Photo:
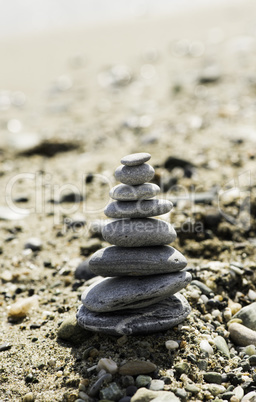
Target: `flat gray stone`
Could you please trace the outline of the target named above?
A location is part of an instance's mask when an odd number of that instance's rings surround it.
[[[77,313],[77,320],[79,325],[88,330],[92,331],[101,332],[112,335],[118,335],[145,334],[166,330],[181,323],[188,315],[190,313],[191,309],[186,299],[181,294],[177,293],[156,304],[139,309],[131,310],[133,309],[107,313],[96,313],[89,310],[83,305],[80,306]]]
[[[151,183],[145,183],[140,185],[134,186],[132,186],[124,184],[120,184],[116,186],[111,189],[109,194],[111,198],[116,200],[123,201],[134,201],[142,199],[148,199],[153,197],[160,193],[160,188],[158,185]]]
[[[151,165],[144,163],[143,164],[136,166],[125,166],[121,165],[116,169],[115,174],[115,178],[122,183],[130,185],[138,185],[143,184],[146,182],[150,181],[154,176],[155,171]]]
[[[188,285],[192,279],[191,274],[185,271],[181,271],[181,272],[169,274],[163,274],[147,276],[107,278],[98,284],[93,286],[91,290],[86,290],[82,296],[82,302],[90,311],[101,312],[107,312],[128,309],[133,309],[142,308],[158,302],[176,293]]]
[[[170,201],[162,199],[155,199],[153,200],[127,201],[114,201],[107,205],[104,212],[107,217],[114,218],[142,218],[156,216],[164,214],[168,212],[172,209],[173,205]]]
[[[152,218],[145,218],[143,219],[121,219],[115,220],[107,224],[103,227],[102,234],[103,238],[110,243],[122,247],[132,247],[155,246],[168,244],[174,241],[177,236],[173,226],[163,220]]]
[[[150,275],[175,272],[179,271],[186,267],[188,261],[181,253],[171,246],[135,247],[137,248],[110,246],[97,251],[89,258],[89,265],[90,269],[94,274],[107,277],[116,276],[129,276]]]
[[[152,156],[148,153],[133,153],[135,154],[130,154],[122,158],[121,161],[122,164],[128,166],[133,166],[140,165],[148,161],[151,157]]]

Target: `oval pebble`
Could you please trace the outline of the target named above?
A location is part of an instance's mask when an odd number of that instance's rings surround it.
[[[148,161],[151,157],[152,156],[148,153],[133,153],[135,154],[130,154],[125,156],[121,159],[121,163],[124,165],[129,166],[133,166],[140,165]]]
[[[145,183],[140,185],[134,186],[132,186],[124,184],[120,184],[116,186],[111,189],[109,194],[111,198],[116,200],[123,201],[134,201],[142,199],[148,199],[153,197],[160,193],[160,187],[157,185],[153,183]]]
[[[234,322],[229,325],[228,330],[230,334],[230,336],[232,340],[236,345],[241,346],[256,345],[256,331],[254,331],[249,328],[245,327],[245,326],[235,322]]]
[[[82,296],[82,302],[90,311],[99,312],[106,312],[127,309],[135,309],[145,307],[158,302],[179,291],[187,285],[192,279],[191,274],[185,271],[182,271],[177,273],[147,276],[131,277],[123,277],[107,278],[95,286],[94,285],[90,291],[86,290]]]
[[[175,350],[179,348],[179,343],[175,341],[171,340],[167,340],[165,343],[166,348],[169,350]]]
[[[151,165],[144,163],[144,164],[137,166],[125,166],[121,165],[117,168],[115,172],[115,176],[116,180],[117,180],[124,184],[133,185],[140,185],[151,180],[154,176],[155,171]]]
[[[169,244],[175,240],[177,235],[173,227],[168,223],[159,219],[149,218],[143,219],[128,219],[116,220],[107,224],[103,227],[102,234],[103,238],[110,243],[122,247],[131,247],[154,246]]]
[[[113,201],[105,208],[104,212],[107,217],[114,218],[143,218],[161,215],[167,213],[172,209],[173,205],[170,201],[162,199],[158,199],[154,200],[129,201],[126,202],[124,201]]]
[[[92,397],[96,396],[100,389],[102,384],[105,382],[107,383],[111,381],[112,381],[112,375],[109,373],[105,373],[107,374],[102,375],[91,387],[88,392],[88,394],[91,398]]]
[[[119,368],[119,374],[124,375],[131,375],[131,376],[150,373],[156,370],[157,366],[153,363],[149,361],[145,361],[135,360],[133,361],[129,361],[123,365]]]
[[[118,367],[116,363],[113,360],[109,358],[101,358],[98,363],[97,368],[99,371],[103,369],[104,370],[108,373],[113,374],[114,374],[118,371]]]
[[[186,267],[187,261],[183,255],[176,249],[170,246],[139,247],[134,248],[110,246],[95,252],[89,259],[89,265],[90,269],[94,274],[104,276],[125,276],[129,275],[133,276],[157,274],[176,272],[181,270]]]
[[[213,354],[213,349],[207,340],[202,340],[200,343],[200,348],[202,352],[206,352],[210,355]]]

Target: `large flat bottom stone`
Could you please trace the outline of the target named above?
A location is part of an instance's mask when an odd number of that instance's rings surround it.
[[[121,312],[103,313],[97,313],[89,311],[84,305],[80,306],[77,313],[77,320],[79,325],[88,330],[105,333],[111,335],[116,335],[147,334],[166,330],[180,323],[187,317],[191,310],[190,306],[186,299],[181,294],[177,293],[156,304],[136,310],[122,310]]]

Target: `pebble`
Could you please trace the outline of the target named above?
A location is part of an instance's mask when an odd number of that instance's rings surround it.
[[[198,280],[193,280],[191,283],[191,285],[194,285],[198,287],[201,291],[201,292],[207,296],[211,296],[210,297],[213,295],[213,291],[207,286],[203,283]]]
[[[89,311],[84,305],[80,306],[77,313],[77,318],[79,325],[88,330],[93,331],[99,331],[107,334],[114,335],[147,334],[152,332],[163,331],[177,325],[185,319],[190,312],[191,309],[186,299],[181,294],[178,293],[156,304],[135,310],[134,309],[132,314],[130,310],[121,311],[120,313],[115,312],[115,314],[101,313],[101,314]]]
[[[226,356],[229,358],[230,358],[230,354],[228,346],[226,341],[222,336],[218,336],[213,339],[214,343],[218,349],[219,350]]]
[[[255,402],[256,400],[256,391],[252,391],[248,393],[242,398],[241,402]]]
[[[115,176],[116,180],[117,180],[124,184],[133,185],[138,185],[143,184],[151,180],[154,176],[155,171],[151,165],[144,163],[144,164],[136,166],[125,166],[121,165],[117,168],[115,172]]]
[[[199,389],[194,383],[189,383],[185,385],[185,390],[188,392],[192,392],[190,393],[196,394],[200,391],[200,387]]]
[[[42,246],[42,242],[41,239],[37,238],[38,237],[34,237],[29,239],[28,239],[24,246],[24,249],[31,249],[33,251],[37,251],[41,250]]]
[[[179,375],[181,375],[185,373],[186,375],[189,371],[189,367],[190,368],[189,364],[183,361],[178,363],[174,366],[174,368]]]
[[[256,332],[249,328],[245,326],[235,322],[229,325],[228,330],[230,334],[230,336],[232,340],[236,345],[241,346],[256,345]]]
[[[215,384],[207,384],[207,385],[203,387],[211,392],[210,393],[214,396],[216,396],[225,392],[226,390],[226,389],[223,385]]]
[[[91,270],[89,266],[89,259],[86,259],[86,260],[79,264],[76,269],[74,275],[76,279],[88,280],[94,277],[95,277],[95,275]]]
[[[187,393],[185,389],[183,388],[178,388],[175,392],[176,396],[182,399],[182,400],[186,398],[187,398]]]
[[[249,362],[251,366],[256,366],[256,355],[253,355],[249,357]]]
[[[108,387],[104,388],[100,391],[99,395],[101,399],[106,399],[112,401],[118,401],[122,398],[123,394],[121,390],[115,382],[112,382]]]
[[[183,288],[188,285],[191,280],[191,274],[185,271],[175,273],[135,277],[122,277],[107,278],[95,286],[88,292],[88,289],[82,296],[82,302],[90,311],[99,312],[106,312],[127,309],[133,309],[145,307],[158,302],[179,291]]]
[[[79,343],[87,337],[91,336],[91,333],[86,331],[78,325],[76,318],[74,316],[70,316],[63,321],[59,328],[57,333],[58,337],[58,338],[75,343]]]
[[[246,346],[244,350],[245,354],[249,355],[250,356],[254,355],[256,354],[256,350],[255,345],[250,345]]]
[[[139,375],[139,377],[138,375],[135,381],[135,383],[138,388],[145,387],[149,384],[151,383],[152,379],[150,376],[143,375]]]
[[[250,304],[249,305],[242,308],[235,314],[233,318],[237,318],[242,320],[244,326],[256,331],[256,302]]]
[[[118,371],[118,367],[117,365],[112,359],[108,358],[101,358],[98,363],[97,368],[99,371],[103,369],[104,370],[108,373],[112,374],[112,375],[116,373]]]
[[[12,345],[8,342],[4,342],[6,343],[0,344],[0,352],[6,351],[11,349]]]
[[[33,295],[33,296],[26,298],[18,300],[18,301],[10,306],[8,312],[8,317],[15,320],[18,319],[26,317],[30,311],[34,308],[36,309],[38,306],[38,297],[37,295]]]
[[[207,340],[202,340],[200,343],[200,350],[203,352],[205,352],[209,354],[210,355],[214,354],[213,349]]]
[[[104,212],[107,217],[112,218],[143,218],[161,215],[167,213],[171,210],[173,206],[171,202],[167,200],[161,199],[157,199],[155,200],[128,201],[113,201],[105,208]]]
[[[132,360],[134,361],[129,361],[121,366],[119,369],[119,374],[127,376],[131,376],[145,374],[154,372],[156,370],[157,366],[153,363],[149,361],[137,360]]]
[[[140,165],[148,161],[151,157],[152,156],[148,153],[133,153],[135,154],[130,154],[122,158],[121,161],[122,164],[128,166],[133,166]]]
[[[130,275],[134,276],[141,275],[147,275],[169,273],[179,271],[186,267],[187,261],[183,255],[173,247],[168,246],[141,247],[131,248],[110,246],[99,250],[90,257],[89,262],[89,266],[92,272],[97,275],[108,276],[123,276]]]
[[[132,396],[136,393],[137,389],[138,388],[134,385],[131,385],[127,387],[126,390],[126,395],[128,396]]]
[[[142,199],[148,199],[153,197],[160,193],[160,188],[158,185],[151,183],[146,183],[139,185],[135,186],[131,186],[124,184],[120,184],[112,188],[109,193],[110,197],[116,200],[123,201],[134,201]]]
[[[131,386],[134,386],[134,378],[130,375],[122,375],[121,379],[121,383],[123,387],[127,387],[127,388]],[[120,370],[119,371],[120,373]]]
[[[153,218],[147,218],[143,219],[132,219],[116,220],[105,225],[102,232],[103,238],[110,243],[122,247],[131,247],[154,246],[169,244],[175,240],[177,235],[172,225],[164,221]]]
[[[172,351],[178,349],[179,347],[179,343],[175,341],[171,340],[167,340],[165,343],[165,345],[167,349]]]
[[[165,384],[163,380],[157,379],[153,379],[150,384],[150,385],[149,389],[155,391],[160,391],[164,389]]]
[[[220,373],[216,372],[208,372],[203,374],[203,379],[204,377],[205,382],[210,383],[221,384],[222,382],[222,375]]]
[[[22,399],[22,402],[34,402],[35,398],[34,394],[32,392],[28,392],[30,393],[25,394]]]
[[[238,386],[235,388],[234,388],[233,392],[235,397],[240,401],[243,397],[244,395],[244,391],[243,389],[240,385]]]
[[[131,402],[148,402],[152,400],[152,401],[157,402],[180,402],[180,400],[173,392],[169,391],[155,391],[149,390],[145,388],[140,388],[133,396],[131,399]]]
[[[111,380],[112,382],[112,375],[109,373],[105,373],[107,374],[102,375],[91,387],[88,392],[88,395],[91,397],[93,397],[97,395],[101,387],[104,382],[109,383]]]

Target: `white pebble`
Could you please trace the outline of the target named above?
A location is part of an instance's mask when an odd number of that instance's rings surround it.
[[[243,398],[244,394],[244,390],[243,389],[240,385],[238,386],[233,390],[234,394],[239,400],[239,401]]]
[[[169,350],[175,350],[179,348],[179,346],[178,342],[171,340],[167,340],[165,343],[166,348]]]
[[[102,369],[111,374],[115,374],[117,372],[118,368],[117,364],[111,359],[107,358],[103,358],[98,361],[97,369],[98,371],[102,370]]]
[[[200,343],[200,348],[202,352],[206,352],[210,355],[214,353],[213,348],[212,348],[207,340],[202,340]]]
[[[164,385],[165,385],[164,381],[162,380],[153,379],[150,384],[150,388],[149,389],[153,391],[159,391],[164,389]]]
[[[63,373],[60,369],[59,371],[57,371],[56,375],[58,376],[56,377],[60,377],[58,378],[62,377]]]
[[[203,294],[200,296],[200,298],[205,305],[208,301],[209,300],[207,296]]]
[[[245,353],[250,356],[253,355],[255,355],[256,354],[256,350],[255,345],[249,345],[245,347],[244,350]]]
[[[212,314],[213,317],[217,317],[221,316],[221,314],[220,310],[216,309],[214,310],[213,310],[211,314]]]
[[[256,398],[256,391],[253,391],[248,393],[243,397],[244,398],[240,401],[243,402],[255,402]]]
[[[256,292],[254,290],[250,289],[248,292],[248,296],[250,300],[255,301],[256,299]]]

